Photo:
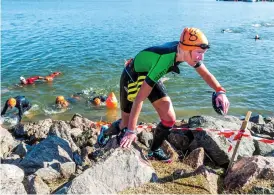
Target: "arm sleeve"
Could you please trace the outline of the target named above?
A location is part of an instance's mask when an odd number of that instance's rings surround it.
[[[23,113],[22,103],[21,102],[18,108],[19,112],[18,111],[19,123],[21,121]]]
[[[8,107],[8,101],[6,101],[5,105],[1,113],[1,117],[3,114],[4,116],[6,112]]]

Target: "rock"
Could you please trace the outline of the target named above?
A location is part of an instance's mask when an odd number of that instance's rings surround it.
[[[24,177],[24,173],[22,169],[17,166],[8,164],[1,164],[0,168],[1,176],[2,180],[4,178],[3,182],[22,182]]]
[[[64,178],[70,178],[70,176],[74,174],[76,170],[76,164],[73,162],[69,162],[61,164],[60,170],[61,174],[63,177]]]
[[[227,151],[230,145],[229,141],[223,136],[219,136],[216,132],[212,131],[192,131],[194,136],[194,140],[196,141],[198,147],[203,147],[208,155],[219,165],[227,165],[231,159],[232,153]],[[240,129],[242,123],[238,118],[230,116],[221,117],[201,116],[196,116],[189,119],[189,125],[191,128],[195,128],[199,127],[207,129],[214,129],[218,130],[225,129],[236,130]],[[246,156],[252,156],[253,152],[255,151],[255,147],[253,141],[249,138],[243,137],[240,146],[238,150],[238,158]],[[248,131],[245,132],[248,133]]]
[[[73,128],[69,130],[71,131],[70,132],[73,137],[75,137],[80,136],[83,132],[83,130],[79,128]]]
[[[26,180],[26,189],[29,195],[30,194],[50,194],[50,189],[43,181],[39,176],[35,175],[29,175]]]
[[[177,130],[173,131],[172,131],[168,137],[168,141],[178,150],[184,151],[187,150],[191,142],[193,141],[194,137],[191,131],[184,131],[184,132]]]
[[[21,161],[21,159],[19,155],[15,154],[11,153],[13,154],[7,155],[9,156],[3,159],[1,159],[1,163],[4,164],[12,164],[18,166],[19,166],[19,165]]]
[[[48,136],[48,137],[35,146],[25,157],[20,163],[20,166],[24,169],[26,173],[33,173],[37,170],[41,168],[45,168],[55,163],[60,164],[73,161],[72,151],[67,141],[59,137],[55,136]]]
[[[49,133],[51,135],[57,135],[59,137],[64,139],[68,141],[69,144],[72,149],[73,152],[78,151],[80,152],[80,150],[74,142],[74,141],[71,136],[71,130],[69,125],[63,121],[54,121],[54,122],[51,127]]]
[[[82,162],[86,165],[91,165],[91,160],[90,162],[89,156],[94,152],[94,148],[89,146],[84,147],[81,151],[81,156],[84,162]]]
[[[89,130],[91,127],[92,121],[91,121],[88,119],[81,116],[80,114],[76,113],[72,118],[70,122],[70,126],[73,128],[78,128],[82,130],[83,131]]]
[[[74,139],[77,146],[81,148],[88,146],[93,146],[97,139],[97,130],[95,129],[90,129],[86,130],[80,135],[75,138]]]
[[[0,155],[1,159],[3,157],[5,153],[9,153],[17,144],[17,143],[12,136],[10,132],[0,126],[0,142],[1,146],[0,151]]]
[[[151,145],[153,140],[153,133],[149,132],[144,130],[145,131],[143,131],[137,135],[138,137],[138,141],[143,144],[147,147],[150,148]]]
[[[27,143],[21,142],[15,149],[14,153],[19,155],[21,158],[25,156],[29,150],[30,151],[33,147],[32,146],[25,144]]]
[[[204,161],[204,155],[205,157],[204,150],[204,149],[200,147],[201,148],[198,148],[192,151],[183,161],[183,163],[184,163],[190,166],[195,169],[203,165]]]
[[[164,140],[164,141],[161,147],[162,147],[162,148],[166,154],[170,155],[170,159],[171,158],[173,162],[178,161],[179,157],[178,153],[177,153],[168,141]]]
[[[272,188],[268,188],[257,186],[255,186],[247,193],[252,194],[274,194],[274,187]]]
[[[59,167],[55,169],[53,167],[41,168],[37,170],[34,174],[35,175],[39,176],[42,180],[49,184],[53,183],[54,182],[58,179],[61,178],[60,168],[60,164]]]
[[[274,158],[274,146],[273,144],[269,144],[256,140],[254,140],[255,147],[255,151],[253,155],[271,156],[273,156]]]
[[[250,121],[257,124],[266,124],[263,117],[261,115],[258,115],[251,117],[249,121]]]
[[[41,120],[36,123],[27,123],[23,125],[19,125],[14,128],[14,133],[16,137],[26,137],[24,136],[30,137],[32,141],[39,140],[46,138],[49,132],[49,130],[53,122],[52,123],[52,119],[44,119],[46,120]]]
[[[274,136],[274,123],[270,122],[266,124],[253,124],[251,128],[251,131],[255,133],[256,134],[260,134],[269,135],[273,140]]]
[[[125,189],[129,187],[137,187],[143,184],[148,183],[151,179],[155,178],[155,172],[149,162],[142,158],[140,152],[134,148],[128,149],[123,149],[116,145],[115,149],[110,150],[106,151],[100,161],[90,168],[89,168],[55,193],[78,194],[110,194],[116,193]],[[116,138],[112,140],[115,142]]]
[[[1,194],[27,194],[27,193],[22,183],[24,177],[24,173],[23,170],[18,167],[14,165],[5,164],[1,164],[0,168],[1,176],[1,183],[0,188]]]
[[[245,157],[235,163],[230,170],[225,178],[224,182],[225,186],[228,190],[233,189],[242,188],[248,185],[257,179],[259,179],[274,180],[274,158],[272,157],[255,156],[251,157]]]

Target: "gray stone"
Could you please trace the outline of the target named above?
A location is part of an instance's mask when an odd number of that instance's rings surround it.
[[[255,150],[254,155],[270,156],[272,156],[273,153],[274,155],[274,145],[272,144],[265,143],[257,140],[254,140],[255,146]]]
[[[153,139],[153,134],[154,133],[143,130],[142,132],[138,134],[138,141],[145,145],[145,146],[149,148],[151,146]]]
[[[274,180],[274,157],[252,156],[254,157],[247,157],[243,158],[235,163],[229,171],[224,181],[225,186],[227,190],[233,189],[242,188],[250,184],[258,179]]]
[[[1,164],[0,168],[1,178],[1,183],[0,188],[1,194],[27,194],[24,187],[22,183],[24,177],[24,173],[22,169],[21,170],[18,166],[7,164]]]
[[[193,131],[194,138],[197,147],[203,147],[208,155],[219,165],[223,165],[229,163],[232,155],[232,151],[228,152],[230,145],[229,141],[223,136],[218,135],[215,131]],[[229,130],[239,130],[241,126],[242,122],[238,118],[230,116],[220,117],[201,116],[197,116],[189,119],[189,125],[191,128],[195,128],[199,127],[207,129],[211,129],[220,130],[224,129]],[[246,156],[251,156],[255,150],[254,142],[250,138],[243,137],[238,151],[238,158]],[[246,133],[248,134],[249,132],[247,129]]]
[[[70,122],[70,126],[73,128],[78,128],[82,130],[83,131],[87,130],[91,128],[92,121],[91,121],[88,119],[81,116],[80,114],[76,113],[72,118]]]
[[[270,136],[272,138],[274,138],[274,122],[270,122],[266,124],[253,124],[251,130],[253,132],[256,134],[262,134]]]
[[[0,151],[0,155],[1,159],[3,157],[5,153],[9,153],[15,146],[16,148],[17,143],[12,136],[10,132],[0,126],[0,147],[1,145]]]
[[[148,182],[155,177],[155,172],[149,162],[142,158],[142,156],[139,151],[133,148],[129,149],[123,149],[118,146],[114,149],[110,150],[103,153],[107,156],[103,156],[100,161],[90,168],[89,168],[62,188],[55,193],[82,194],[110,194],[116,193],[125,189],[129,187],[137,187]],[[114,142],[117,139],[113,139]],[[115,145],[113,143],[109,145]]]
[[[61,175],[59,171],[60,171],[60,168],[58,169],[57,170],[51,167],[46,167],[48,168],[42,168],[37,170],[34,174],[35,175],[39,176],[42,180],[49,184],[56,181],[57,179],[61,178]]]
[[[76,170],[76,164],[73,162],[66,162],[68,163],[64,163],[60,165],[60,170],[61,174],[63,177],[64,178],[70,178],[70,176],[74,174]]]
[[[73,160],[72,151],[67,141],[59,137],[55,136],[48,136],[48,137],[35,146],[25,157],[20,163],[20,166],[24,169],[26,173],[33,173],[40,168],[44,168],[54,163],[58,163],[61,164],[67,162],[72,162]]]
[[[29,175],[26,180],[26,189],[29,195],[30,194],[50,194],[50,189],[47,185],[47,184],[43,182],[43,181],[39,176],[35,175]]]
[[[78,151],[80,152],[80,150],[74,142],[74,141],[71,136],[71,131],[70,127],[66,122],[62,121],[54,121],[54,122],[51,127],[49,133],[51,135],[55,135],[68,141],[69,144],[72,149],[73,152]]]
[[[188,148],[192,140],[184,133],[177,130],[176,131],[172,131],[170,135],[168,136],[168,140],[175,148],[179,150],[184,151]]]
[[[205,157],[204,150],[204,149],[200,147],[201,148],[198,148],[192,151],[183,161],[183,163],[184,163],[190,166],[195,169],[203,165],[204,161],[204,155]]]

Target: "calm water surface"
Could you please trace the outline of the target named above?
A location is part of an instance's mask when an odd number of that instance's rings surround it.
[[[38,1],[16,0],[2,0],[2,18],[1,31],[2,35],[1,52],[1,108],[8,97],[19,95],[24,95],[35,105],[29,117],[25,117],[24,121],[48,118],[69,120],[76,111],[93,120],[112,120],[120,116],[119,109],[108,111],[103,107],[97,108],[88,106],[83,102],[73,105],[71,109],[61,113],[52,110],[56,95],[63,95],[67,97],[74,93],[83,91],[87,94],[94,91],[100,94],[106,94],[113,90],[119,100],[119,80],[123,65],[124,59],[135,56],[137,52],[147,47],[164,43],[170,41],[178,40],[182,29],[187,26],[194,26],[202,29],[207,36],[212,46],[205,56],[205,64],[227,90],[227,95],[231,103],[229,114],[237,116],[245,115],[248,110],[265,116],[274,115],[274,22],[274,3],[266,2],[251,3],[239,2],[222,2],[211,0],[174,1],[158,0],[107,1],[103,0],[98,1],[86,0],[72,1],[44,0]],[[201,114],[216,115],[211,106],[211,90],[191,67],[186,64],[180,64],[181,75],[168,74],[169,80],[164,83],[173,102],[178,119]],[[22,88],[13,87],[19,80],[19,76],[47,75],[53,71],[60,71],[64,74],[57,78],[51,83],[40,83]],[[157,121],[158,117],[148,100],[142,110],[140,121]],[[252,38],[258,33],[262,39],[257,42]],[[226,29],[226,33],[221,33],[222,29]]]

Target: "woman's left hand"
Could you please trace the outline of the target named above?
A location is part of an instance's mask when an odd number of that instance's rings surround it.
[[[228,112],[228,111],[230,104],[228,99],[226,95],[224,94],[219,94],[216,99],[216,106],[219,107],[220,105],[220,103],[223,109],[224,114],[227,114]]]

